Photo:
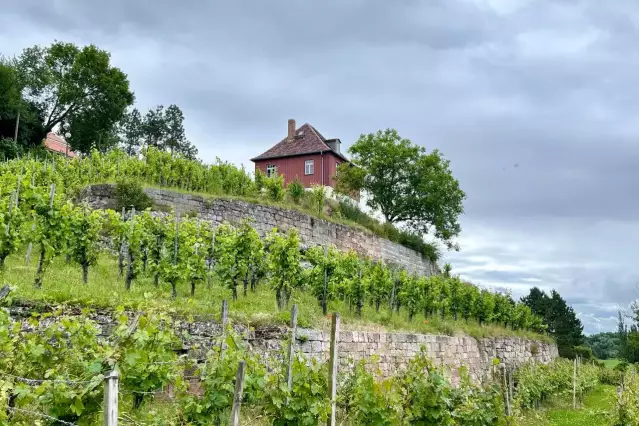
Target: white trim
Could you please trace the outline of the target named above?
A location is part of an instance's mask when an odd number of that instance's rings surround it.
[[[304,171],[305,175],[314,175],[314,160],[310,159],[312,160],[305,160],[304,167]]]

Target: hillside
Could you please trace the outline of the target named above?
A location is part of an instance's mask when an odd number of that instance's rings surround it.
[[[146,159],[135,159],[116,152],[56,164],[53,159],[9,161],[1,166],[3,220],[11,230],[3,244],[7,258],[2,279],[15,287],[14,297],[24,300],[74,301],[97,306],[136,306],[142,303],[153,303],[188,314],[217,313],[222,299],[234,299],[231,313],[249,324],[264,322],[282,323],[287,321],[287,306],[294,302],[300,305],[302,323],[318,327],[326,326],[325,312],[341,311],[347,324],[362,328],[376,327],[448,334],[465,333],[475,336],[506,335],[539,336],[542,325],[527,307],[505,296],[466,284],[453,277],[421,277],[358,257],[355,252],[343,257],[331,248],[326,256],[314,248],[302,254],[297,232],[273,234],[262,240],[248,223],[237,229],[224,226],[213,229],[210,224],[197,218],[156,217],[146,212],[136,215],[134,220],[115,211],[91,212],[68,201],[86,182],[112,180],[121,174],[164,183],[235,196],[249,194],[254,183],[244,172],[224,163],[212,166],[151,151]],[[129,201],[145,194],[128,180]],[[34,246],[31,264],[24,267],[24,251],[27,244]],[[103,251],[98,243],[105,238],[115,244],[111,251]],[[310,270],[300,267],[302,259],[311,264]],[[252,291],[242,292],[249,280]],[[55,184],[55,197],[51,198],[51,184]]]

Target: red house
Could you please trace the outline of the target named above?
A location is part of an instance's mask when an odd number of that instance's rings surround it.
[[[255,163],[256,171],[260,170],[268,176],[279,174],[284,176],[286,185],[297,178],[306,188],[310,188],[314,183],[334,188],[334,179],[337,165],[349,161],[340,151],[341,140],[337,139],[326,139],[314,127],[307,123],[296,129],[295,120],[291,119],[288,122],[288,133],[287,137],[262,154],[250,160]]]
[[[61,138],[53,132],[49,132],[45,140],[44,141],[44,145],[46,149],[52,152],[63,155],[69,158],[73,158],[77,156],[77,154],[71,150],[67,142]]]

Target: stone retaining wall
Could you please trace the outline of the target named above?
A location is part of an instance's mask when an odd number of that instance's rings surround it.
[[[260,234],[264,235],[276,227],[285,232],[292,228],[298,228],[302,242],[308,245],[336,246],[337,250],[346,251],[352,249],[365,256],[402,266],[408,270],[423,275],[432,275],[438,272],[436,265],[416,251],[377,236],[370,232],[349,227],[313,217],[298,211],[235,200],[216,198],[207,199],[198,195],[186,194],[160,189],[147,188],[145,191],[159,207],[175,208],[184,214],[194,212],[202,219],[218,224],[225,221],[236,224],[246,219],[252,219],[252,224]],[[81,200],[86,201],[94,208],[113,208],[115,204],[115,185],[102,184],[88,187],[78,196]]]
[[[360,359],[376,359],[376,365],[385,377],[397,374],[423,347],[431,360],[437,365],[444,366],[449,373],[453,383],[457,383],[459,368],[464,365],[473,382],[478,383],[491,373],[492,359],[496,358],[510,367],[516,367],[528,361],[547,363],[559,356],[556,345],[527,339],[506,337],[480,340],[467,336],[456,337],[407,333],[367,332],[346,330],[340,333],[339,346],[339,359],[342,367]],[[211,340],[221,334],[221,325],[213,320],[200,319],[193,321],[177,320],[174,325],[176,333],[182,338],[184,346],[182,351],[188,353],[195,358],[203,358],[203,348],[209,348]],[[291,332],[286,326],[275,326],[250,329],[244,326],[235,326],[236,330],[257,354],[277,357]],[[331,332],[299,328],[296,334],[297,349],[306,356],[324,360],[328,358]],[[116,323],[112,312],[102,310],[91,314],[91,318],[98,323],[103,336],[108,336]],[[28,320],[33,312],[41,312],[47,308],[24,306],[14,306],[9,309],[12,319],[23,322],[23,328],[30,328]],[[64,315],[79,315],[80,309],[63,308]],[[45,321],[54,321],[51,317]],[[133,319],[134,314],[128,316]]]

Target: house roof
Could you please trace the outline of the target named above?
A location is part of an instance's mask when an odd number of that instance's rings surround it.
[[[76,157],[77,155],[75,152],[71,151],[66,142],[53,132],[49,132],[45,140],[44,141],[44,145],[48,150],[62,154],[72,158]]]
[[[307,123],[295,130],[295,138],[291,141],[286,137],[268,150],[258,156],[251,159],[251,161],[255,161],[285,157],[319,153],[322,152],[330,152],[346,161],[349,161],[344,155],[331,149],[326,142],[331,141],[324,138],[314,127]]]

